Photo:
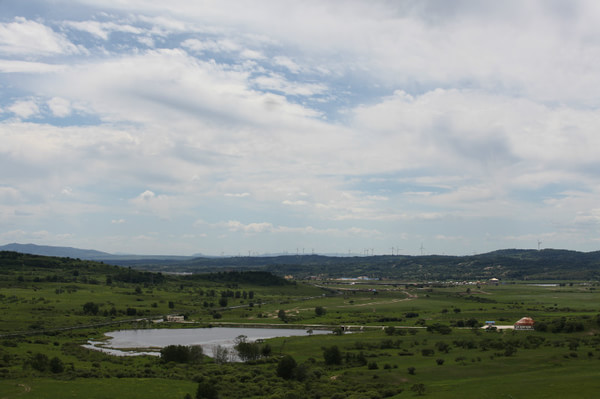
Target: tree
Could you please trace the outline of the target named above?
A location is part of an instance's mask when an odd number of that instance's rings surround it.
[[[49,367],[51,372],[56,374],[61,373],[64,371],[64,365],[61,359],[57,357],[53,357],[49,362]]]
[[[297,363],[293,357],[289,355],[285,355],[278,363],[276,371],[278,377],[286,379],[291,379],[294,375],[294,371],[297,367]]]
[[[287,322],[287,317],[285,311],[286,310],[280,309],[278,312],[278,318],[283,321],[286,322]]]
[[[221,297],[219,300],[219,305],[222,307],[227,307],[228,303],[228,299],[225,297]]]
[[[207,381],[202,381],[204,382],[200,382],[198,386],[196,395],[196,399],[218,399],[218,392],[214,384],[211,383]]]
[[[441,341],[438,341],[435,345],[436,349],[441,352],[448,353],[450,349],[450,345],[445,342]]]
[[[247,342],[247,336],[241,335],[237,337],[236,336],[234,348],[237,352],[239,358],[243,361],[251,361],[259,359],[261,354],[259,344],[252,342]]]
[[[384,328],[384,332],[388,335],[394,335],[396,331],[396,328],[393,326],[388,326]]]
[[[271,346],[267,343],[263,345],[261,349],[261,355],[264,357],[268,357],[271,355],[272,351],[272,350]]]
[[[330,365],[340,365],[342,362],[342,355],[338,347],[334,345],[334,346],[323,348],[323,354],[325,362],[325,364]]]
[[[189,347],[189,359],[190,363],[201,363],[203,359],[203,349],[201,345],[193,345]]]
[[[47,355],[41,353],[37,353],[29,362],[32,368],[39,371],[43,372],[47,370],[49,365],[49,360],[47,356]]]
[[[416,370],[416,368],[411,366],[412,367],[408,367],[407,370],[410,375],[414,375]]]
[[[169,345],[161,349],[160,354],[161,352],[161,359],[165,362],[172,362],[185,363],[189,362],[190,356],[190,352],[188,346],[178,345]]]
[[[86,302],[83,306],[83,310],[84,314],[88,314],[95,315],[97,314],[99,310],[99,306],[93,302]]]
[[[326,310],[322,306],[319,306],[315,307],[315,312],[316,316],[322,316],[326,314]]]
[[[228,362],[230,353],[229,354],[229,349],[220,345],[216,345],[212,347],[213,358],[214,360],[217,364],[222,364]]]
[[[419,395],[421,396],[424,395],[425,391],[425,385],[421,383],[419,383],[411,386],[411,391],[415,392]]]

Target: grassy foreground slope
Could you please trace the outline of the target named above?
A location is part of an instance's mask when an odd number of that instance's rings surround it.
[[[0,398],[173,398],[196,397],[198,388],[212,386],[219,398],[323,399],[394,398],[425,396],[440,398],[595,398],[600,387],[600,299],[597,282],[557,281],[555,286],[540,286],[516,281],[500,285],[408,284],[397,281],[358,282],[322,281],[318,286],[287,281],[265,273],[217,273],[198,276],[177,276],[136,271],[78,259],[41,257],[0,251]],[[170,328],[199,327],[222,322],[303,326],[308,329],[315,325],[354,327],[354,332],[289,338],[277,338],[258,344],[259,354],[243,364],[205,357],[191,361],[165,361],[157,357],[116,357],[80,347],[91,338],[101,338],[104,332],[121,328]],[[525,315],[535,318],[538,331],[485,332],[479,327],[487,320],[510,325]],[[189,324],[151,322],[168,314],[185,315]],[[288,376],[279,373],[287,354],[296,363]],[[212,397],[210,392],[200,390],[200,397]],[[204,348],[205,354],[211,354],[211,348]]]

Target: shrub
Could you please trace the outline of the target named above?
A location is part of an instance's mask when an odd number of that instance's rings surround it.
[[[61,359],[57,357],[53,357],[49,362],[49,367],[51,372],[56,374],[61,373],[64,371],[64,365]]]
[[[342,355],[338,347],[334,345],[334,346],[329,347],[327,348],[323,348],[323,355],[325,362],[325,364],[330,365],[340,365],[342,362]]]
[[[297,367],[297,363],[293,357],[289,355],[285,355],[279,362],[277,366],[276,372],[277,376],[286,379],[291,379],[294,375],[294,371]]]
[[[88,302],[83,305],[83,310],[84,314],[88,314],[95,315],[97,314],[99,310],[99,306],[93,302]]]

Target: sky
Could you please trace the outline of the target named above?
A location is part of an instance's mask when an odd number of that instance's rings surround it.
[[[15,242],[94,249],[114,253],[247,256],[277,253],[467,255],[506,248],[556,248],[586,251],[600,249],[600,2],[571,0],[527,1],[334,1],[34,0],[22,1],[0,0],[0,245]]]

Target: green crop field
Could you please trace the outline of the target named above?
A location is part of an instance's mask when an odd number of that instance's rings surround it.
[[[462,284],[383,281],[352,284],[338,281],[290,282],[267,274],[220,273],[204,277],[166,275],[135,271],[81,260],[21,256],[4,253],[0,265],[0,398],[176,398],[195,397],[295,399],[392,398],[427,396],[437,398],[595,398],[600,387],[600,295],[597,281],[553,281],[554,285],[534,285],[530,282],[506,281],[498,285],[480,283]],[[203,356],[199,358],[142,356],[126,357],[114,356],[81,347],[90,339],[102,339],[105,332],[119,329],[172,328],[200,327],[222,323],[242,326],[268,324],[306,328],[306,336],[271,339],[261,343],[249,343],[245,348],[251,352],[244,363]],[[510,326],[525,315],[535,320],[536,331],[499,330],[488,331],[481,328],[486,320]],[[185,323],[153,323],[169,314],[185,316]],[[322,325],[335,333],[315,336],[310,331]]]

